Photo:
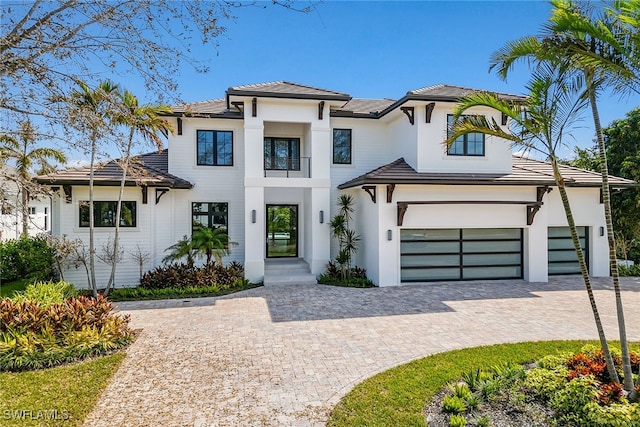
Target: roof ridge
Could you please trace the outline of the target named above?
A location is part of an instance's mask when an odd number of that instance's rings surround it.
[[[436,84],[422,87],[417,89],[410,90],[406,93],[409,94],[414,94],[417,92],[419,92],[424,90],[431,89],[438,87],[443,87],[447,85],[440,83],[438,84]]]

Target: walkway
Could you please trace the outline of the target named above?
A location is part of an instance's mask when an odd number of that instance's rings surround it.
[[[125,361],[86,422],[87,426],[192,426],[294,426],[323,425],[333,405],[356,384],[378,372],[423,356],[452,349],[495,343],[534,340],[597,338],[586,293],[578,277],[563,277],[546,284],[512,281],[439,284],[389,288],[351,289],[318,285],[259,288],[219,298],[121,303],[120,309],[131,316],[131,326],[144,329],[128,351]],[[604,280],[596,280],[596,296],[609,339],[617,339],[614,295]],[[628,319],[636,319],[640,305],[640,278],[623,280],[623,298]],[[629,339],[640,340],[638,322],[627,321]]]

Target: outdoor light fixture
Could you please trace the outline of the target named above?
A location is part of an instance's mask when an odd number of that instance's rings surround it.
[[[324,212],[325,211],[321,210],[319,212],[319,221],[321,224],[324,223]]]
[[[605,231],[604,227],[601,226],[600,229],[600,236],[604,236],[605,235],[604,232]]]
[[[390,241],[392,240],[392,230],[388,229],[390,230],[387,230],[387,240]]]
[[[251,217],[252,223],[256,223],[256,211],[255,209],[251,211]]]

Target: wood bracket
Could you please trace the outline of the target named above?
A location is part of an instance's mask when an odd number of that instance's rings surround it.
[[[182,135],[183,133],[183,123],[182,118],[178,117],[177,120],[177,133],[178,135]]]
[[[600,188],[599,191],[599,203],[602,204],[604,203],[604,196],[602,188]]]
[[[387,186],[387,203],[392,203],[393,193],[395,189],[395,184],[390,184],[388,185]]]
[[[72,186],[70,185],[62,185],[63,191],[65,195],[65,202],[67,203],[71,203],[72,201]]]
[[[505,113],[501,113],[501,122],[502,126],[503,126],[507,125],[507,121],[508,117]]]
[[[257,99],[255,96],[252,100],[252,117],[257,117]]]
[[[543,187],[537,187],[536,192],[536,202],[527,205],[527,225],[532,225],[535,217],[537,213],[540,209],[543,204],[542,200],[544,195],[552,190],[548,185]]]
[[[403,224],[403,220],[406,212],[408,208],[408,203],[398,202],[397,207],[397,226],[402,226]]]
[[[142,198],[142,204],[147,204],[148,202],[148,187],[146,186],[141,186]]]
[[[362,189],[366,191],[369,195],[370,196],[373,203],[375,204],[376,202],[376,186],[363,186]]]
[[[414,112],[415,114],[414,107],[400,107],[401,111],[407,116],[411,125],[414,125],[415,121]]]
[[[318,120],[323,120],[323,112],[325,104],[325,101],[320,101],[318,107]]]
[[[431,123],[431,119],[432,113],[435,107],[435,102],[432,102],[426,105],[426,123]]]
[[[155,204],[157,205],[164,194],[165,194],[170,191],[169,190],[168,188],[156,188]]]

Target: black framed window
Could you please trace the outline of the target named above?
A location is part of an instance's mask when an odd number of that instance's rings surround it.
[[[192,202],[192,231],[199,227],[205,227],[213,229],[222,227],[227,229],[228,225],[228,203],[222,202]]]
[[[94,201],[94,227],[115,227],[115,221],[117,205],[117,201]],[[136,227],[136,211],[137,205],[135,201],[122,201],[121,205],[120,222],[120,227]],[[89,227],[90,220],[89,211],[89,201],[81,201],[79,208],[79,227]]]
[[[300,170],[300,138],[288,138],[264,137],[264,162],[266,170]]]
[[[222,166],[233,166],[233,131],[202,130],[197,130],[197,165]]]
[[[352,129],[333,129],[333,164],[351,164],[352,160]]]
[[[448,155],[461,156],[485,156],[485,135],[482,133],[475,132],[458,137],[450,146],[447,153]],[[447,115],[447,128],[449,133],[454,124],[453,115]],[[462,116],[463,118],[468,116]]]

